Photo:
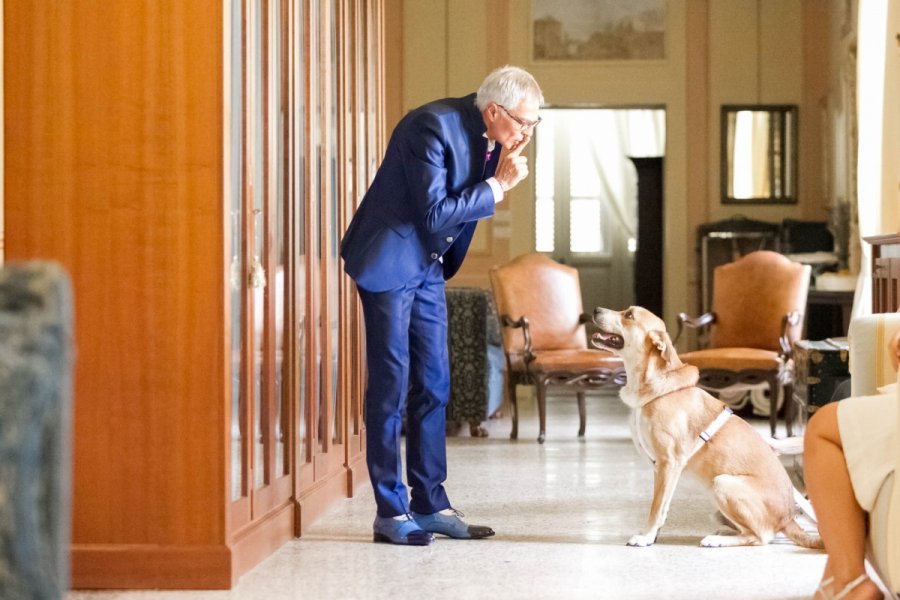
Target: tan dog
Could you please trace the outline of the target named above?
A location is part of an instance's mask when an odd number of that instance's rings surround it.
[[[696,386],[699,376],[697,367],[684,364],[679,359],[662,320],[644,308],[633,307],[621,312],[595,308],[593,320],[602,332],[593,334],[592,345],[610,350],[621,357],[625,363],[627,382],[619,396],[632,410],[631,425],[635,443],[649,455],[655,466],[654,490],[647,530],[627,541],[630,546],[651,546],[666,519],[670,503],[682,472],[688,472],[712,490],[718,510],[738,529],[738,535],[710,535],[702,538],[701,546],[767,545],[779,531],[799,545],[811,548],[823,548],[820,537],[808,534],[794,521],[799,512],[795,502],[793,485],[777,456],[759,433],[742,418],[732,415],[722,402]]]

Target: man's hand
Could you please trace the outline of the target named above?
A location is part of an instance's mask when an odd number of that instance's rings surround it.
[[[511,149],[508,150],[504,145],[502,148],[497,169],[494,176],[505,193],[514,187],[528,175],[528,171],[527,158],[521,155],[522,150],[526,147],[531,138],[526,138]]]

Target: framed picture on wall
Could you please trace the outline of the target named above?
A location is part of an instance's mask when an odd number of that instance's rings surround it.
[[[660,60],[665,58],[666,0],[567,0],[563,2],[556,0],[532,0],[532,61]]]

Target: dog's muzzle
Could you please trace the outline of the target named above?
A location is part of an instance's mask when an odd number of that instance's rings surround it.
[[[597,347],[608,348],[619,350],[623,348],[624,342],[622,336],[604,331],[600,331],[592,334],[591,339],[592,344]]]

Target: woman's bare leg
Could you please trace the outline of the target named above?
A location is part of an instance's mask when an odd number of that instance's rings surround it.
[[[837,403],[830,403],[819,409],[809,423],[804,436],[804,470],[807,489],[817,517],[819,532],[824,542],[828,558],[822,579],[835,578],[828,587],[833,595],[838,593],[850,582],[865,573],[864,557],[867,515],[856,501],[845,459],[837,419]],[[846,600],[869,599],[881,599],[883,595],[874,583],[867,580],[846,596]]]

